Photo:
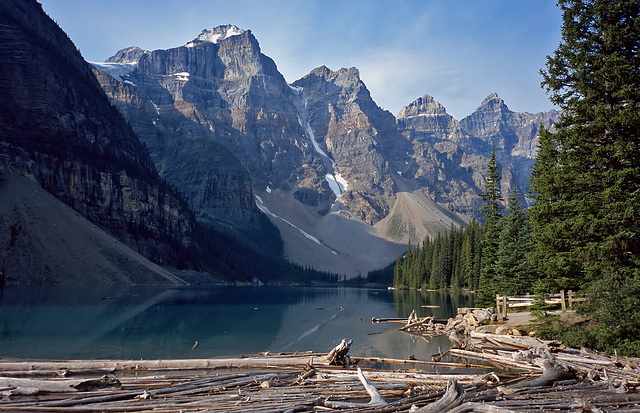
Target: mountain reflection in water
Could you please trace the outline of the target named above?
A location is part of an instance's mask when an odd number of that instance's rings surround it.
[[[350,355],[355,356],[398,358],[405,359],[410,355],[427,361],[433,353],[449,348],[447,337],[438,337],[428,342],[422,338],[398,331],[398,323],[371,324],[372,317],[405,317],[415,308],[420,316],[452,317],[457,307],[472,306],[472,295],[441,292],[390,291],[386,289],[329,287],[189,287],[169,288],[142,286],[118,287],[18,286],[8,285],[0,298],[0,358],[56,359],[106,359],[201,358],[246,355],[262,352],[301,351],[327,352],[344,338],[353,339]],[[422,308],[421,305],[438,305],[440,308]]]

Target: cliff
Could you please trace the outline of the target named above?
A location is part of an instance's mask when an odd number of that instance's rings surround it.
[[[187,207],[157,175],[154,165],[142,144],[120,114],[109,102],[88,65],[62,30],[44,14],[39,4],[33,0],[13,0],[0,3],[0,156],[0,172],[4,175],[17,174],[28,178],[86,218],[136,251],[162,264],[180,265],[187,249],[194,246],[194,220]],[[31,251],[17,239],[2,240],[3,259],[7,268],[20,269],[12,274],[38,274],[41,263],[36,258],[19,263],[13,261],[20,254],[37,256],[38,251]],[[4,227],[17,227],[10,220],[12,216],[2,214]],[[166,276],[149,277],[148,282],[167,282]],[[67,271],[80,271],[80,267],[69,267]],[[82,274],[90,283],[92,274]],[[13,235],[19,238],[24,234],[19,231]],[[125,267],[115,272],[122,273]]]

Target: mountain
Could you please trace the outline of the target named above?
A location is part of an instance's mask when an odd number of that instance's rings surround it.
[[[511,111],[497,94],[491,93],[472,114],[459,121],[447,114],[445,108],[428,95],[423,96],[401,110],[397,117],[398,124],[407,138],[413,142],[414,151],[411,165],[403,175],[412,177],[440,205],[453,212],[480,219],[481,201],[477,194],[483,192],[486,176],[486,167],[493,147],[502,170],[502,195],[506,199],[513,186],[517,186],[521,194],[526,193],[531,166],[535,159],[538,129],[541,124],[549,130],[560,115],[555,110],[535,114]]]
[[[47,16],[35,0],[13,0],[0,3],[0,223],[0,261],[11,282],[53,283],[184,284],[183,280],[164,268],[200,270],[189,274],[189,283],[211,282],[217,276],[229,280],[251,280],[257,274],[290,272],[282,261],[282,243],[276,229],[255,206],[247,173],[229,151],[220,147],[200,146],[197,136],[189,135],[190,149],[207,157],[212,164],[198,171],[202,176],[186,175],[185,182],[193,186],[208,186],[216,200],[204,198],[195,206],[209,208],[238,222],[254,220],[262,231],[255,238],[269,247],[261,249],[219,226],[197,221],[191,207],[158,174],[154,160],[120,112],[109,101],[92,70],[63,31]],[[183,158],[186,166],[197,164],[200,160]],[[181,127],[177,116],[175,128],[189,130],[188,121]],[[182,171],[175,167],[170,174],[180,175]],[[207,180],[208,172],[215,175],[215,180]],[[158,135],[158,145],[162,145],[162,135]]]
[[[377,106],[355,67],[333,71],[323,66],[288,85],[273,60],[263,54],[252,32],[230,25],[203,30],[194,40],[178,48],[150,51],[134,47],[119,51],[105,63],[93,63],[101,86],[147,147],[159,173],[178,190],[201,220],[215,222],[245,234],[261,232],[260,209],[278,228],[283,238],[285,255],[289,260],[323,270],[350,275],[362,274],[392,261],[411,239],[414,243],[478,216],[487,163],[493,146],[503,167],[503,192],[506,198],[513,184],[524,190],[535,153],[537,128],[541,122],[548,128],[559,115],[554,111],[538,114],[511,112],[499,97],[493,93],[468,117],[458,122],[432,97],[425,95],[401,110],[397,117]]]
[[[151,52],[133,48],[119,52],[104,64],[93,64],[103,72],[97,75],[106,93],[129,121],[149,150],[162,177],[176,187],[202,220],[222,222],[240,231],[250,225],[251,218],[241,219],[212,208],[198,208],[198,199],[221,200],[214,184],[192,185],[189,177],[214,181],[219,177],[217,171],[221,166],[213,154],[222,153],[221,159],[235,166],[226,169],[235,176],[249,177],[244,193],[251,194],[250,202],[237,203],[236,211],[245,212],[260,209],[272,219],[283,235],[288,259],[326,271],[354,274],[385,265],[387,257],[396,255],[403,247],[376,235],[376,230],[352,217],[350,212],[336,204],[343,179],[335,162],[327,153],[326,143],[315,141],[312,124],[315,120],[307,109],[309,103],[298,87],[288,85],[272,60],[261,53],[257,41],[251,33],[230,25],[204,31],[190,43],[178,48]],[[237,186],[225,185],[228,194],[221,199],[230,199],[240,193]],[[371,258],[370,251],[382,251],[381,258]],[[396,121],[390,116],[391,126]]]

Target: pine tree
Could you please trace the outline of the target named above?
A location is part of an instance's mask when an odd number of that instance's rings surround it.
[[[640,299],[640,132],[640,2],[633,0],[560,0],[559,5],[563,13],[562,41],[552,57],[547,58],[546,71],[542,71],[543,83],[551,97],[551,101],[564,110],[554,136],[546,144],[544,158],[538,165],[538,175],[532,178],[532,188],[542,202],[532,214],[540,268],[548,267],[559,284],[579,286],[589,291],[588,315],[598,322],[593,334],[603,346],[623,345],[640,353],[640,342],[636,341],[640,330],[640,320],[634,307]],[[552,166],[548,172],[540,169],[545,162]]]
[[[565,230],[564,226],[572,213],[563,199],[563,194],[569,190],[568,181],[563,178],[563,173],[559,159],[558,146],[555,135],[540,127],[538,150],[530,178],[530,190],[527,196],[534,201],[528,212],[529,220],[532,232],[533,247],[530,256],[532,260],[537,266],[537,278],[535,292],[542,294],[554,293],[562,289],[579,289],[582,279],[573,275],[579,273],[579,261],[572,254],[572,239],[564,236]]]
[[[514,187],[509,197],[507,215],[503,218],[497,254],[496,271],[496,279],[501,294],[510,295],[519,295],[533,291],[532,287],[534,271],[533,266],[527,258],[527,253],[532,249],[532,244],[529,226],[526,218],[524,209],[520,204],[520,197],[516,187]]]
[[[487,178],[485,184],[485,193],[481,194],[484,204],[481,210],[485,219],[484,228],[484,236],[482,248],[482,263],[480,277],[478,300],[480,304],[487,305],[494,302],[496,293],[500,293],[496,280],[496,266],[499,236],[501,229],[502,207],[500,202],[501,198],[500,182],[501,178],[500,169],[495,156],[495,148],[493,148],[491,157],[488,164]]]
[[[406,287],[404,281],[402,271],[402,259],[400,254],[398,254],[395,266],[394,267],[393,286],[396,288],[404,288]]]
[[[472,289],[473,283],[473,260],[472,241],[471,236],[468,235],[464,237],[462,248],[462,275],[461,286],[465,288]]]
[[[442,237],[439,232],[434,241],[434,245],[432,259],[432,264],[429,282],[429,289],[436,289],[440,288],[439,282],[440,280],[443,267],[442,262],[441,252],[442,242]]]

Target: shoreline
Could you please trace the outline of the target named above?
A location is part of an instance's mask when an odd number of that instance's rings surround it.
[[[352,357],[346,365],[332,365],[337,347],[329,353],[261,353],[245,357],[196,359],[138,360],[68,360],[34,361],[0,360],[0,411],[46,412],[59,410],[101,412],[160,411],[164,412],[229,411],[257,412],[330,411],[342,409],[363,412],[408,412],[418,408],[428,411],[476,411],[513,412],[609,409],[640,409],[640,359],[607,356],[584,350],[566,348],[558,343],[530,337],[471,332],[469,349],[450,349],[430,360],[398,360]],[[531,319],[530,313],[512,313],[503,325],[522,329]],[[435,372],[421,370],[424,365],[435,366]]]

